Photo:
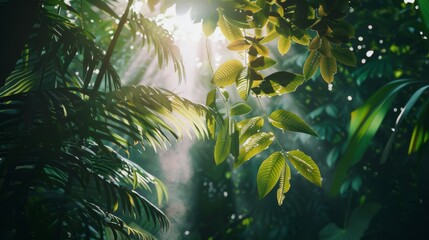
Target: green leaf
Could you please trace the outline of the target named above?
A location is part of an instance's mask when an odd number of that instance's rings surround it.
[[[350,218],[347,222],[347,224],[344,229],[340,228],[335,224],[331,223],[325,226],[319,233],[319,240],[359,240],[363,238],[368,227],[373,217],[381,208],[380,204],[376,203],[366,203],[353,210]]]
[[[332,83],[334,79],[334,75],[335,75],[337,71],[337,67],[336,60],[334,57],[327,57],[323,55],[322,54],[320,61],[320,70],[322,77],[326,83],[330,84]]]
[[[282,130],[300,132],[316,136],[318,136],[316,132],[301,118],[297,115],[288,111],[279,109],[281,110],[276,110],[270,114],[269,118],[272,125]]]
[[[292,42],[290,37],[285,37],[281,35],[278,40],[278,50],[281,55],[285,55],[289,50],[291,46],[291,42]]]
[[[416,152],[420,150],[423,145],[429,140],[429,102],[427,99],[426,101],[420,109],[417,115],[417,121],[414,127],[411,137],[408,151],[408,155]]]
[[[293,35],[292,38],[293,41],[299,44],[303,45],[308,46],[310,42],[310,37],[309,39],[308,35],[304,34],[301,36],[297,36]]]
[[[219,16],[216,11],[215,14],[213,14],[205,18],[203,18],[202,23],[202,25],[203,31],[206,37],[208,37],[213,34],[217,26],[218,20],[219,20]]]
[[[316,50],[320,48],[322,44],[322,40],[317,34],[312,40],[309,45],[308,49],[312,51]]]
[[[321,41],[321,47],[316,50],[322,54],[327,57],[331,57],[331,45],[329,41],[328,41],[326,37],[323,37]]]
[[[346,29],[340,28],[335,28],[331,34],[333,39],[332,39],[334,43],[345,43],[349,42],[349,33]]]
[[[265,79],[256,86],[257,87],[252,88],[256,95],[265,96],[276,96],[296,91],[297,87],[298,87],[304,83],[304,77],[301,75],[284,71],[279,71],[281,72],[276,72],[264,78]]]
[[[243,39],[243,35],[240,29],[237,27],[231,24],[227,21],[225,19],[221,12],[219,16],[218,26],[225,37],[229,42],[233,42],[237,40]]]
[[[249,78],[248,72],[248,68],[246,66],[241,72],[238,77],[236,81],[237,91],[241,99],[242,99],[245,101],[246,101],[249,95],[251,87],[253,80]]]
[[[311,51],[304,64],[303,69],[304,78],[307,80],[311,78],[316,72],[319,66],[321,56],[320,52],[316,51]]]
[[[217,138],[214,150],[214,155],[215,163],[218,165],[224,161],[228,156],[230,152],[231,144],[231,136],[229,130],[229,119],[228,117],[224,119],[224,121],[223,125],[222,125]]]
[[[233,59],[235,60],[229,60],[224,63],[221,65],[219,67],[216,71],[213,77],[213,84],[219,87],[224,87],[234,84],[239,74],[243,69],[243,67],[242,63],[238,60]]]
[[[261,70],[266,69],[273,66],[277,64],[278,63],[274,60],[268,57],[262,56],[261,56],[250,62],[250,65],[253,69],[257,70]]]
[[[423,21],[426,26],[427,29],[429,29],[429,1],[425,0],[417,0],[420,11],[419,11]]]
[[[302,152],[298,150],[295,150],[287,152],[287,156],[290,161],[295,168],[296,168],[298,172],[308,180],[313,183],[319,186],[322,186],[322,179],[319,168],[318,168],[317,164],[313,161],[311,157]]]
[[[280,152],[276,152],[272,154],[265,160],[261,164],[257,174],[257,183],[259,198],[263,198],[271,191],[278,181],[283,170],[284,169],[285,159],[284,155]]]
[[[252,111],[252,108],[248,105],[245,103],[240,102],[238,103],[233,104],[230,110],[230,115],[243,115],[248,113]]]
[[[242,144],[251,136],[257,133],[263,127],[264,123],[264,118],[259,116],[241,121],[237,124],[240,133],[239,136],[240,140],[240,144]]]
[[[236,158],[239,156],[239,131],[237,126],[237,122],[233,119],[231,119],[230,122],[229,134],[231,138],[231,146],[230,151],[232,155]]]
[[[331,49],[332,56],[336,58],[337,61],[345,65],[350,66],[355,66],[357,62],[356,57],[352,51],[351,51],[347,48],[346,48],[335,47]]]
[[[289,166],[287,162],[285,162],[284,167],[282,173],[280,177],[280,182],[279,187],[277,191],[277,197],[278,205],[281,206],[285,198],[285,192],[286,194],[289,190],[291,186],[290,183],[291,175],[291,171]]]
[[[338,162],[334,175],[329,195],[334,196],[338,195],[342,184],[347,175],[348,170],[351,166],[360,161],[370,144],[390,108],[393,101],[401,89],[413,83],[418,83],[418,81],[407,79],[403,79],[390,82],[376,92],[359,108],[352,112],[349,130],[349,136],[345,150]]]
[[[266,35],[259,43],[264,44],[270,42],[278,37],[279,37],[279,34],[278,33],[275,29],[273,30]]]
[[[253,46],[256,49],[257,53],[263,56],[264,56],[268,57],[269,55],[269,51],[268,47],[267,47],[263,45],[258,43],[254,43]]]
[[[240,153],[238,158],[234,165],[234,169],[238,167],[242,164],[247,161],[251,158],[264,150],[270,146],[274,140],[274,136],[273,133],[259,132],[249,137],[243,144],[240,149]]]
[[[241,51],[246,50],[252,45],[249,42],[243,39],[239,40],[237,40],[232,42],[227,45],[227,48],[232,51]]]

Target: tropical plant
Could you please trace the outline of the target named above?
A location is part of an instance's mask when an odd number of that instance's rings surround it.
[[[55,0],[50,1],[33,1],[21,11],[20,1],[4,1],[0,3],[1,10],[2,36],[8,36],[5,44],[1,43],[2,57],[0,100],[0,199],[2,216],[7,220],[1,227],[0,236],[4,239],[46,239],[119,238],[153,239],[151,231],[169,226],[168,218],[146,198],[150,192],[156,190],[160,202],[166,197],[166,190],[161,181],[127,158],[128,149],[138,144],[157,148],[164,147],[174,138],[181,138],[184,132],[194,132],[199,137],[207,136],[205,119],[210,113],[206,107],[189,101],[167,90],[146,86],[124,86],[111,60],[122,33],[128,31],[136,36],[138,42],[152,45],[161,66],[171,60],[180,76],[184,73],[178,50],[168,32],[149,19],[132,10],[133,0],[128,1],[125,7],[114,2],[94,1],[74,2]],[[90,34],[94,19],[106,19],[114,31],[111,40],[106,43]],[[139,228],[128,226],[129,218],[144,224]],[[113,6],[123,7],[124,13],[119,17]],[[9,22],[16,22],[22,25],[22,29],[17,29]]]
[[[222,122],[208,121],[210,136],[216,139],[214,158],[216,164],[220,164],[232,155],[235,169],[268,148],[273,152],[261,165],[257,177],[259,197],[263,198],[278,184],[277,201],[280,206],[284,199],[284,195],[290,188],[290,163],[303,177],[321,187],[322,179],[318,166],[310,156],[299,150],[287,150],[280,142],[274,128],[284,131],[299,132],[317,136],[316,132],[300,117],[294,113],[283,109],[277,109],[268,114],[264,111],[260,98],[280,96],[294,91],[314,75],[319,67],[322,76],[326,83],[331,84],[337,71],[337,61],[346,65],[354,65],[356,60],[352,52],[347,48],[341,47],[354,36],[354,28],[343,19],[349,12],[349,1],[286,1],[276,0],[270,1],[258,0],[254,1],[238,0],[216,1],[197,1],[187,0],[176,4],[179,9],[189,10],[196,21],[202,21],[203,32],[209,37],[218,27],[228,41],[227,49],[241,53],[241,59],[231,59],[221,64],[217,70],[213,72],[212,84],[214,89],[208,93],[206,105],[214,109],[223,120]],[[287,54],[292,42],[306,46],[310,52],[300,74],[281,70],[277,71],[272,69],[277,63],[273,58],[267,45],[275,42],[281,55]],[[249,104],[250,99],[254,99],[262,109],[262,115],[247,115],[253,109]]]

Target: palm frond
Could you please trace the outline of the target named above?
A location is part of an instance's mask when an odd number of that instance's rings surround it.
[[[132,32],[136,33],[138,38],[142,45],[143,46],[150,44],[153,48],[158,58],[158,65],[161,67],[169,63],[170,59],[172,62],[175,70],[178,74],[180,80],[184,77],[185,73],[184,70],[184,66],[181,60],[181,55],[178,47],[174,43],[173,38],[169,32],[159,25],[154,21],[145,17],[141,14],[139,14],[132,12],[129,18],[129,26]]]

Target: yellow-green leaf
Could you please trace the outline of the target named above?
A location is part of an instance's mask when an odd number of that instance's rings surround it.
[[[230,152],[231,142],[231,137],[229,133],[229,119],[227,116],[224,121],[223,125],[222,125],[217,138],[214,150],[214,155],[215,163],[218,165],[224,161],[228,156]]]
[[[270,42],[278,37],[279,37],[279,33],[274,29],[266,35],[259,43],[264,44]]]
[[[288,111],[280,109],[276,110],[270,114],[269,118],[272,125],[282,130],[292,131],[304,133],[316,136],[318,136],[316,132],[301,118],[297,115]]]
[[[288,37],[280,36],[278,40],[278,50],[281,55],[285,55],[289,50],[291,46],[291,42],[292,42],[290,37]]]
[[[279,187],[277,191],[277,197],[278,205],[281,206],[285,198],[285,192],[286,194],[289,190],[291,186],[290,183],[291,175],[291,171],[289,166],[287,162],[285,162],[284,167],[282,173],[280,177],[280,182]]]
[[[310,79],[316,72],[319,66],[321,55],[318,51],[311,51],[304,64],[303,69],[303,73],[306,80]]]
[[[237,40],[243,39],[243,35],[240,29],[226,21],[222,13],[219,13],[219,19],[218,24],[219,28],[225,37],[229,42],[233,42]]]
[[[261,70],[266,69],[273,66],[277,64],[278,63],[274,60],[268,57],[267,57],[262,56],[257,58],[251,62],[250,61],[250,65],[253,69],[257,70]]]
[[[248,113],[252,111],[252,109],[249,105],[245,103],[240,102],[238,103],[233,104],[230,110],[230,115],[243,115]]]
[[[308,35],[304,34],[302,36],[298,37],[294,35],[292,35],[292,40],[297,43],[303,45],[308,46],[310,42],[310,37],[309,39]]]
[[[232,51],[240,51],[247,50],[251,45],[248,41],[241,39],[242,40],[237,40],[232,42],[227,45],[227,48]]]
[[[240,97],[241,98],[245,101],[246,101],[249,95],[253,79],[250,79],[248,72],[248,68],[243,68],[243,69],[236,80],[237,91]]]
[[[264,78],[265,79],[252,89],[257,95],[262,96],[276,96],[281,95],[287,93],[294,92],[297,88],[299,86],[304,83],[304,79],[303,75],[296,74],[284,71],[280,71],[272,74]]]
[[[237,124],[237,126],[240,132],[239,136],[240,144],[242,144],[251,136],[255,134],[262,128],[264,124],[264,119],[260,116],[248,119],[241,121]]]
[[[259,54],[263,56],[264,56],[268,57],[269,55],[269,50],[267,46],[266,48],[266,46],[259,43],[254,43],[253,45],[258,53]]]
[[[229,60],[221,65],[219,67],[216,71],[213,77],[213,84],[219,87],[225,87],[235,83],[236,80],[239,73],[242,71],[243,67],[242,63],[238,60],[233,59],[235,60]]]
[[[271,154],[267,159],[263,161],[259,168],[257,175],[257,184],[259,196],[261,198],[265,197],[274,187],[278,181],[282,173],[285,163],[285,159],[284,155],[280,152],[276,152]]]
[[[311,50],[316,50],[320,48],[322,44],[322,40],[318,35],[314,37],[310,43],[308,49]]]
[[[208,37],[213,34],[213,33],[215,30],[216,29],[219,18],[219,16],[216,12],[216,14],[214,14],[205,18],[203,18],[202,23],[202,25],[203,31],[206,37]]]
[[[269,132],[270,133],[263,132],[259,132],[249,137],[242,145],[240,149],[240,153],[238,158],[234,165],[235,169],[236,168],[251,158],[264,150],[270,146],[274,140],[274,136],[273,133]]]
[[[322,186],[322,179],[320,171],[317,165],[312,159],[311,157],[302,152],[298,150],[295,150],[287,152],[287,156],[290,161],[295,168],[296,168],[298,172],[308,180],[313,183],[319,186]]]
[[[334,79],[334,75],[335,75],[337,71],[337,67],[336,60],[334,57],[327,57],[323,55],[322,54],[320,61],[320,70],[323,80],[329,84],[332,83]]]

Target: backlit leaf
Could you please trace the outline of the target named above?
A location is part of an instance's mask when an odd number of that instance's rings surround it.
[[[322,179],[319,168],[318,168],[317,164],[313,161],[311,157],[302,152],[298,150],[295,150],[287,152],[287,156],[290,161],[295,168],[296,168],[298,172],[308,180],[313,183],[319,186],[322,186]]]
[[[260,116],[248,119],[241,121],[237,124],[239,126],[237,126],[240,132],[240,144],[242,144],[251,136],[257,133],[262,128],[264,124],[264,119]]]
[[[284,168],[285,160],[284,155],[280,152],[276,152],[271,154],[267,159],[263,161],[259,168],[257,175],[257,184],[259,196],[261,198],[265,197],[273,188],[277,183]]]
[[[248,113],[252,111],[252,108],[248,105],[245,103],[240,102],[238,103],[233,104],[230,110],[230,115],[243,115]]]
[[[219,18],[219,15],[216,13],[212,15],[202,19],[202,25],[203,31],[206,37],[208,37],[213,34],[213,33],[215,30],[216,29]]]
[[[229,60],[224,63],[221,65],[219,67],[216,71],[213,77],[213,84],[219,87],[225,87],[235,83],[236,80],[239,73],[243,70],[243,66],[241,62],[238,60],[233,59],[235,60]]]
[[[218,25],[221,31],[225,37],[229,42],[233,42],[237,40],[243,39],[243,35],[240,29],[226,21],[224,17],[220,12],[219,18]]]
[[[274,140],[274,136],[273,133],[259,132],[249,137],[242,145],[240,149],[240,153],[238,158],[234,165],[235,168],[239,167],[242,164],[247,161],[251,158],[264,150],[270,146]]]
[[[252,61],[250,64],[251,67],[256,70],[261,70],[266,69],[275,65],[276,65],[277,62],[274,60],[268,57],[261,56]]]
[[[318,35],[314,37],[310,43],[308,49],[311,50],[316,50],[320,48],[322,44],[322,40]]]
[[[251,86],[253,80],[251,79],[250,78],[248,74],[248,67],[244,68],[243,69],[236,80],[237,91],[241,99],[242,99],[245,101],[246,101],[249,95]]]
[[[241,51],[246,50],[251,46],[249,42],[245,40],[241,39],[242,40],[237,40],[228,44],[227,47],[229,50],[234,51]]]
[[[225,118],[223,125],[222,125],[217,138],[214,150],[214,155],[215,163],[218,165],[224,161],[228,156],[230,152],[231,142],[231,137],[229,133],[229,118]]]
[[[269,51],[268,47],[267,47],[263,45],[258,43],[254,43],[253,45],[258,53],[259,54],[263,56],[264,56],[268,57],[269,55]]]
[[[292,42],[290,37],[285,37],[281,35],[278,40],[278,50],[281,55],[285,55],[289,50],[291,46],[291,42]]]
[[[335,73],[336,75],[337,70],[336,59],[333,57],[327,57],[323,55],[322,54],[320,61],[320,70],[323,80],[329,84],[333,82],[334,78]]]
[[[269,118],[272,125],[280,129],[288,131],[292,131],[306,133],[311,135],[318,136],[316,132],[301,118],[297,115],[288,111],[279,109],[280,110],[276,110],[270,114]]]
[[[287,162],[285,162],[284,167],[282,171],[282,173],[280,177],[280,182],[279,187],[277,191],[277,199],[279,207],[282,204],[285,198],[285,192],[286,194],[289,190],[291,186],[290,183],[291,175],[291,171],[289,166]]]
[[[309,79],[315,74],[319,66],[321,55],[318,51],[311,51],[304,64],[303,69],[304,78],[308,80]]]

